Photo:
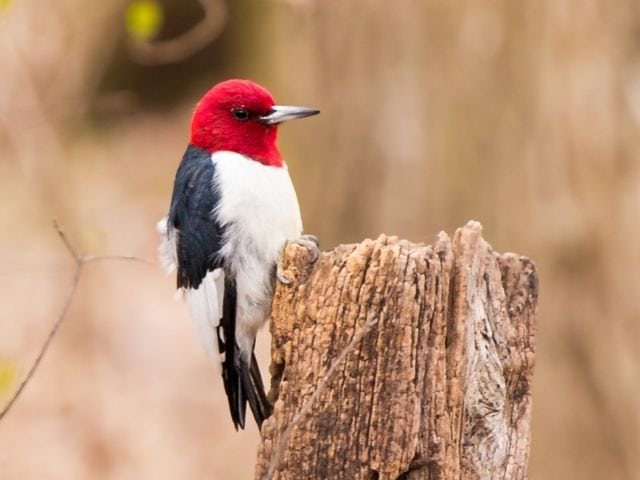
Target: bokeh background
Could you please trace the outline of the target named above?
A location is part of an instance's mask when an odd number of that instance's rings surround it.
[[[430,243],[440,229],[451,233],[470,218],[483,222],[485,238],[499,251],[514,251],[536,260],[541,279],[530,469],[531,479],[640,479],[640,3],[634,0],[355,1],[335,0],[150,0],[95,2],[74,0],[0,0],[0,403],[6,402],[35,357],[68,294],[75,265],[50,223],[56,217],[78,250],[94,254],[133,254],[155,263],[107,261],[86,266],[74,302],[39,370],[9,414],[0,423],[0,478],[8,480],[54,479],[251,479],[259,432],[252,425],[243,433],[233,431],[220,382],[197,345],[184,304],[173,300],[174,279],[165,277],[157,263],[155,223],[167,211],[174,173],[187,142],[190,115],[198,98],[212,83],[231,77],[249,77],[267,86],[280,102],[321,108],[321,116],[283,126],[279,141],[298,192],[307,231],[318,235],[324,248],[386,233]],[[264,330],[258,347],[264,373],[268,363],[268,332]]]

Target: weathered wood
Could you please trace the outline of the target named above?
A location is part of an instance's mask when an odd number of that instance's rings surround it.
[[[277,287],[272,310],[272,381],[270,398],[274,403],[274,415],[264,423],[255,478],[308,479],[526,479],[530,436],[531,387],[535,348],[534,327],[538,277],[530,259],[512,254],[498,254],[481,238],[481,224],[472,221],[455,233],[453,240],[442,232],[433,247],[384,236],[355,245],[343,245],[323,254],[313,265],[306,250],[293,244],[284,251],[284,266],[293,283]]]

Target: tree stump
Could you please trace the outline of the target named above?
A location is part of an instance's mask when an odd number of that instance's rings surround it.
[[[355,245],[342,245],[322,254],[313,264],[306,249],[292,244],[284,252],[284,269],[292,283],[277,285],[271,316],[272,354],[270,399],[274,404],[274,413],[263,425],[255,478],[304,479],[526,479],[530,437],[531,389],[535,347],[534,328],[537,297],[537,277],[534,262],[522,256],[496,253],[482,237],[480,224],[473,221],[456,231],[453,241],[442,231],[433,247],[384,236]]]

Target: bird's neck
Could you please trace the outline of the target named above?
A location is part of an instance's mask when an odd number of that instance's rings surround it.
[[[266,166],[278,167],[282,167],[284,163],[276,142],[277,138],[277,128],[266,128],[262,131],[258,132],[249,132],[246,135],[228,132],[212,131],[206,128],[200,128],[192,132],[190,143],[195,146],[211,153],[226,151],[237,153],[245,156]]]

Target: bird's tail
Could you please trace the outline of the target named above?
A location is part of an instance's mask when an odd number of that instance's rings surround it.
[[[272,407],[267,399],[258,364],[254,354],[252,351],[250,363],[241,360],[239,368],[239,374],[241,381],[240,395],[243,400],[248,403],[258,427],[261,428],[263,421],[271,415],[272,411]]]
[[[258,427],[261,428],[263,421],[271,415],[272,408],[267,398],[255,355],[252,352],[250,362],[245,361],[236,346],[234,353],[234,358],[232,362],[224,361],[223,366],[223,380],[229,403],[231,416],[235,427],[245,429],[246,405],[248,403]]]
[[[225,356],[222,366],[222,374],[225,391],[228,399],[231,417],[236,429],[245,427],[246,407],[247,401],[259,428],[262,426],[263,421],[271,415],[272,408],[266,397],[265,391],[257,361],[253,352],[253,346],[250,358],[244,356],[235,341],[235,327],[236,295],[234,286],[229,283],[225,286],[225,294],[223,304],[223,317],[222,321],[224,340],[219,336],[219,351],[224,352]]]

